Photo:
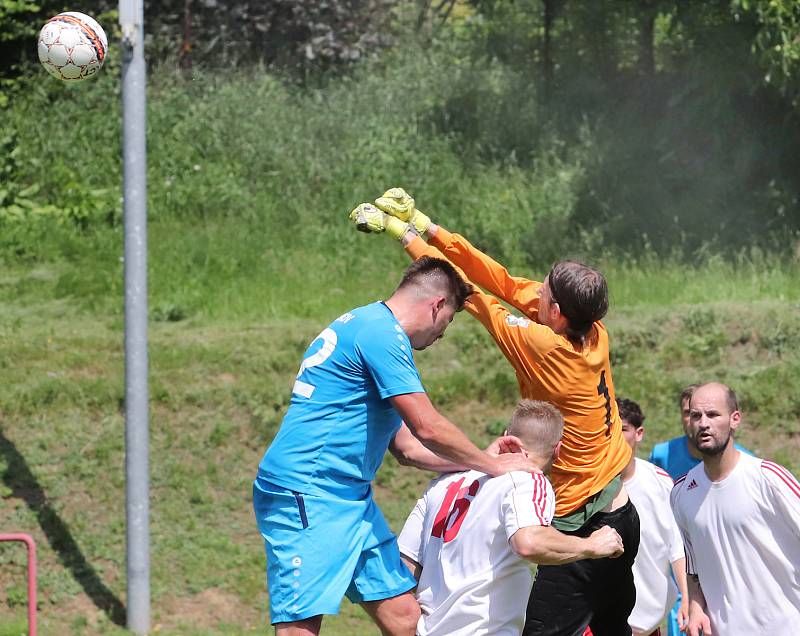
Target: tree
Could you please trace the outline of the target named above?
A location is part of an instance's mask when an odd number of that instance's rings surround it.
[[[275,0],[264,2],[260,0],[239,0],[223,2],[216,0],[147,0],[145,7],[148,30],[157,40],[156,50],[163,59],[176,54],[170,45],[181,37],[180,58],[185,66],[191,53],[191,60],[216,68],[258,63],[303,72],[314,70],[332,70],[357,60],[388,42],[385,29],[394,0]]]
[[[747,14],[755,15],[760,27],[753,42],[753,49],[761,55],[767,71],[764,79],[768,83],[773,83],[792,95],[796,106],[800,87],[798,83],[798,73],[800,73],[800,4],[794,0],[732,0],[732,8],[735,19],[740,19]]]

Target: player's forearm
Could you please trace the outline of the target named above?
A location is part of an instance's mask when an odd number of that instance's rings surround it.
[[[404,423],[390,445],[390,450],[399,463],[406,466],[412,466],[424,470],[428,470],[436,472],[454,472],[464,470],[465,466],[457,464],[438,455],[424,446],[410,431]]]
[[[534,528],[522,528],[515,533],[512,538],[512,547],[520,556],[540,565],[559,565],[585,559],[596,557],[590,538],[583,538],[564,534],[552,527],[536,527]]]
[[[421,443],[431,454],[447,461],[464,469],[472,469],[492,474],[495,470],[494,459],[473,444],[462,431],[443,416],[439,416],[438,420],[429,420],[422,426],[418,426],[414,433]]]
[[[721,636],[714,630],[712,631],[710,620],[707,613],[707,605],[697,575],[693,574],[687,576],[689,601],[688,606],[688,622],[685,624],[687,636]]]
[[[437,411],[424,393],[412,393],[391,397],[390,401],[401,416],[410,433],[428,450],[446,460],[460,466],[493,474],[497,472],[497,458],[482,451],[473,444],[460,429]]]
[[[398,461],[401,465],[410,466],[416,468],[440,473],[457,472],[465,470],[466,466],[454,462],[446,459],[440,456],[421,445],[415,449],[400,456],[395,455]]]
[[[679,591],[682,597],[687,598],[688,596],[687,577],[685,568],[686,566],[685,556],[676,560],[671,563],[672,571]]]
[[[444,459],[469,469],[474,469],[494,476],[513,471],[522,471],[535,472],[539,470],[536,465],[526,454],[512,452],[496,455],[478,449],[463,432],[434,408],[425,394],[420,392],[391,396],[390,402],[400,415],[410,431],[426,448]]]
[[[438,234],[439,226],[433,223],[432,222],[424,236],[423,239],[427,238],[432,239]],[[414,239],[417,236],[415,232],[411,231],[404,235],[402,239],[402,243],[404,247],[408,246]]]
[[[536,319],[538,312],[539,283],[520,277],[511,276],[504,266],[473,246],[466,238],[436,226],[434,231],[428,230],[429,243],[443,253],[450,262],[464,271],[470,280],[492,294],[509,303],[530,317]]]
[[[707,606],[703,591],[700,585],[699,579],[696,574],[690,574],[686,576],[688,596],[690,604],[690,613],[692,606],[696,606],[704,612],[705,612]]]

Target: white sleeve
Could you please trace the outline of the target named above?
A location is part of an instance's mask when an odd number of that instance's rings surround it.
[[[766,493],[769,499],[769,503],[774,510],[777,517],[783,520],[790,528],[795,536],[800,537],[800,484],[790,471],[778,464],[764,459],[761,464],[761,471],[767,486]]]
[[[503,500],[502,511],[506,533],[509,540],[520,528],[535,526],[547,526],[551,524],[555,508],[555,496],[551,484],[542,473],[535,473],[513,472],[506,475],[510,482],[509,489]]]
[[[427,542],[424,535],[425,529],[425,516],[427,508],[426,494],[430,491],[426,491],[422,498],[419,499],[408,517],[398,538],[398,545],[401,553],[407,557],[421,564],[423,563],[425,546]]]
[[[671,494],[674,484],[673,480],[668,474],[656,471],[657,478],[664,491],[665,497],[668,504],[665,511],[663,511],[670,534],[668,538],[669,558],[669,562],[672,563],[685,556],[685,550],[681,534],[669,503]]]
[[[670,554],[669,558],[670,564],[681,558],[685,557],[685,547],[681,532],[673,517],[671,527],[672,531],[672,535],[670,539],[669,554]]]
[[[679,497],[685,481],[682,479],[676,483],[671,492],[670,497],[670,503],[675,521],[679,531],[680,537],[683,543],[685,559],[686,559],[686,573],[689,575],[697,575],[696,570],[694,552],[690,536],[681,516]]]

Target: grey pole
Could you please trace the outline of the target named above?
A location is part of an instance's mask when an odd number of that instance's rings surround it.
[[[150,630],[149,497],[148,364],[147,337],[147,267],[146,106],[146,70],[144,56],[143,0],[119,0],[119,15],[123,40],[122,44],[123,158],[125,310],[126,523],[127,599],[127,628],[136,634],[144,634]]]

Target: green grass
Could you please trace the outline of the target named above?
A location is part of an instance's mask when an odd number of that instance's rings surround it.
[[[261,454],[279,425],[303,347],[339,309],[386,294],[402,265],[402,259],[379,280],[293,313],[287,297],[270,314],[259,320],[212,312],[176,322],[152,321],[150,327],[151,508],[153,623],[165,634],[262,634],[265,611],[262,546],[250,510],[250,485]],[[77,296],[46,300],[60,276],[45,268],[5,272],[3,289],[19,289],[25,276],[37,279],[14,303],[7,295],[0,310],[0,465],[5,530],[31,531],[40,549],[40,617],[42,634],[120,634],[109,616],[124,603],[124,561],[123,332],[118,310],[87,310]],[[728,299],[729,290],[749,288],[752,271],[729,268],[724,283],[714,286],[718,270],[699,268],[694,277],[708,282],[703,302],[615,304],[609,316],[617,394],[639,400],[647,417],[643,456],[652,443],[679,434],[676,398],[681,387],[689,382],[718,379],[728,382],[740,393],[746,418],[740,441],[760,455],[771,457],[798,472],[797,434],[800,417],[800,357],[792,344],[800,330],[797,299]],[[512,370],[477,323],[460,315],[441,343],[418,356],[422,375],[433,401],[483,445],[511,410],[518,394]],[[393,528],[398,530],[428,477],[387,459],[377,479],[376,494]],[[0,561],[11,566],[0,573],[0,622],[19,617],[24,553],[0,545]],[[370,634],[375,632],[361,611],[344,602],[342,616],[327,620],[327,633]],[[626,274],[648,289],[672,285],[673,276],[667,267],[663,278]],[[628,279],[622,268],[612,275],[612,286]],[[232,280],[232,286],[255,287],[255,282]]]
[[[745,415],[742,443],[798,472],[800,263],[789,255],[748,250],[722,257],[709,253],[659,259],[644,250],[632,257],[609,253],[591,232],[570,225],[588,147],[545,146],[528,168],[484,162],[432,128],[431,114],[441,108],[460,72],[446,48],[376,66],[318,89],[298,90],[263,74],[181,81],[156,68],[149,94],[149,230],[151,547],[154,632],[178,636],[265,633],[264,553],[250,507],[250,486],[260,457],[280,424],[304,347],[328,322],[345,310],[390,295],[408,258],[393,240],[358,234],[345,219],[350,208],[394,185],[404,185],[417,195],[418,205],[447,227],[457,229],[519,274],[537,278],[556,257],[573,254],[594,259],[608,275],[613,303],[609,316],[616,394],[640,401],[647,418],[643,455],[654,442],[679,434],[677,395],[686,383],[714,379],[729,382],[741,396]],[[30,531],[38,541],[41,635],[125,634],[116,624],[125,605],[122,227],[120,221],[119,94],[112,72],[78,88],[36,81],[0,117],[0,171],[24,206],[19,218],[0,200],[0,505],[3,531]],[[417,358],[433,402],[482,445],[501,427],[518,397],[514,373],[484,331],[465,314],[457,319],[442,342]],[[429,476],[387,459],[376,480],[376,496],[397,531]],[[0,634],[18,633],[23,623],[24,552],[0,544]],[[376,633],[362,611],[344,602],[341,616],[326,620],[326,633],[354,635]]]
[[[25,636],[29,633],[26,619],[19,620],[10,619],[10,621],[0,625],[0,636]]]

